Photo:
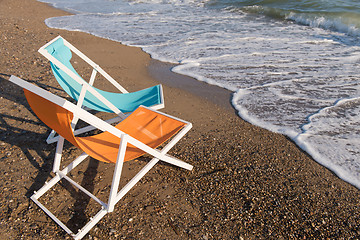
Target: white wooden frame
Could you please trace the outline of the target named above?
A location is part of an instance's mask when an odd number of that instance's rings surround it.
[[[109,198],[107,203],[103,202],[80,185],[66,175],[89,156],[84,152],[66,167],[60,170],[60,163],[64,141],[64,137],[60,137],[57,143],[56,152],[52,171],[57,175],[47,183],[39,190],[35,192],[30,198],[62,228],[75,239],[80,239],[86,235],[97,223],[106,214],[112,212],[116,203],[149,171],[154,167],[156,163],[160,160],[168,163],[188,170],[192,170],[194,166],[166,154],[192,127],[191,123],[157,111],[149,108],[146,108],[150,110],[185,123],[183,129],[176,134],[161,150],[153,149],[145,144],[97,117],[78,106],[66,100],[15,76],[11,76],[9,80],[23,88],[28,90],[58,105],[71,112],[78,118],[103,131],[107,131],[120,138],[119,150],[114,172]],[[102,208],[86,225],[75,234],[42,204],[38,199],[58,182],[63,178],[65,179],[100,204]],[[148,163],[119,191],[119,185],[127,143],[130,143],[135,146],[153,156],[154,158]]]
[[[59,35],[55,38],[40,48],[38,52],[62,70],[76,81],[83,87],[78,100],[77,105],[81,107],[85,97],[86,91],[88,91],[91,93],[101,101],[119,116],[108,120],[107,122],[111,124],[112,123],[118,122],[126,118],[126,115],[93,88],[93,84],[95,80],[96,74],[99,73],[112,84],[122,93],[128,93],[128,91],[123,87],[114,79],[107,73],[98,65],[89,58],[70,43]],[[91,76],[89,82],[87,82],[72,71],[62,63],[50,54],[46,49],[50,45],[61,38],[65,46],[67,46],[70,50],[76,54],[93,68]],[[162,85],[160,85],[161,99],[161,104],[155,105],[150,108],[156,110],[164,108],[164,103],[163,90]],[[48,144],[58,141],[59,137],[55,137],[56,132],[52,131],[46,140]],[[74,132],[75,135],[93,130],[95,128],[90,127],[86,128],[82,128]],[[76,118],[74,122],[76,126]]]

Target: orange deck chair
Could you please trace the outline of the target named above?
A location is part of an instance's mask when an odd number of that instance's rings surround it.
[[[80,239],[88,233],[91,229],[105,214],[113,211],[115,205],[148,171],[160,160],[188,170],[192,170],[193,166],[166,154],[192,127],[191,123],[179,119],[142,106],[139,107],[124,120],[117,125],[113,126],[98,118],[80,107],[73,104],[64,99],[12,75],[10,81],[24,88],[25,95],[31,108],[39,118],[49,127],[57,132],[60,136],[56,149],[53,170],[56,176],[47,183],[39,190],[32,195],[31,199],[41,208],[58,224],[68,233],[72,235],[75,239]],[[38,199],[52,187],[62,179],[65,179],[82,191],[97,202],[102,205],[102,208],[76,235],[41,203]],[[111,163],[115,163],[115,168],[109,198],[106,204],[66,175],[89,156],[90,156],[100,161]],[[123,162],[137,158],[146,153],[151,154],[154,158],[141,170],[119,191],[119,184],[122,170]],[[70,164],[66,167],[60,170],[60,163],[64,142],[64,138],[84,152]],[[103,132],[96,135],[84,137],[75,137],[72,120],[78,118],[99,129]],[[169,139],[171,139],[161,150],[155,149]]]

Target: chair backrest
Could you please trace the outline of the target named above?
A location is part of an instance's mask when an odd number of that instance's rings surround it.
[[[154,106],[162,103],[161,95],[157,94],[161,91],[161,86],[157,85],[137,92],[118,94],[120,93],[109,92],[93,87],[94,89],[112,103],[117,103],[116,106],[121,112],[133,112],[139,105],[139,100],[143,106]],[[45,48],[48,53],[63,64],[70,71],[74,73],[83,81],[85,81],[75,70],[70,61],[72,57],[72,51],[64,43],[63,38],[59,37]],[[71,77],[62,69],[51,62],[51,67],[55,77],[64,91],[74,99],[78,101],[82,89],[82,85]],[[95,110],[105,112],[113,112],[111,109],[91,93],[87,91],[84,100],[83,105]]]
[[[31,91],[24,89],[25,95],[30,106],[39,119],[52,129],[53,129],[60,135],[95,159],[106,162],[116,162],[119,148],[120,138],[109,132],[103,132],[96,135],[85,137],[74,137],[73,130],[71,124],[74,113],[73,113],[51,101],[42,97]],[[152,148],[156,148],[174,135],[184,127],[187,123],[159,113],[144,107],[139,107],[124,120],[114,127]],[[128,161],[136,158],[146,153],[141,150],[128,143],[124,161]]]

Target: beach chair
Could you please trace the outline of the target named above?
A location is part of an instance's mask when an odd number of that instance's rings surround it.
[[[62,37],[60,35],[37,50],[50,61],[51,67],[54,75],[59,84],[67,94],[77,101],[78,106],[83,106],[97,111],[106,112],[113,112],[119,116],[108,121],[110,123],[115,123],[122,120],[126,117],[125,113],[129,113],[135,110],[138,106],[142,105],[157,110],[164,107],[164,100],[162,86],[158,85],[145,89],[130,93],[116,81],[100,67]],[[75,70],[70,61],[73,53],[77,55],[92,67],[92,73],[89,82],[86,82]],[[93,86],[97,73],[101,74],[107,80],[120,92],[109,92],[98,89]],[[48,143],[56,142],[59,138],[55,136],[55,131],[52,131],[47,140]],[[75,135],[91,130],[91,128],[87,128],[76,131]]]
[[[160,160],[165,162],[191,171],[193,166],[169,155],[166,153],[193,127],[190,123],[143,106],[139,107],[114,127],[78,106],[62,98],[17,77],[11,76],[10,81],[22,87],[30,106],[39,119],[58,133],[60,137],[57,143],[56,152],[52,171],[57,175],[31,196],[32,200],[61,227],[76,239],[80,239],[87,234],[96,223],[108,213],[112,212],[116,203]],[[102,208],[88,223],[75,234],[62,222],[39,201],[40,197],[62,179],[66,180],[100,204]],[[107,202],[103,202],[68,176],[71,171],[89,156],[100,161],[111,163],[115,163],[115,168],[109,196]],[[119,185],[123,162],[137,158],[146,153],[154,157],[119,191]],[[97,135],[82,137],[74,137],[72,122],[74,118],[78,118],[103,131]],[[60,163],[65,139],[84,152],[66,167],[60,170]],[[166,141],[168,143],[159,150],[158,147]]]

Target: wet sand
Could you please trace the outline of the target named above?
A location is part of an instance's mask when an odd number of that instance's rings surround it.
[[[359,190],[335,176],[332,172],[318,164],[286,137],[254,126],[240,119],[230,105],[231,93],[212,86],[204,86],[190,78],[170,72],[169,65],[153,60],[138,48],[124,46],[118,43],[79,32],[72,32],[47,28],[43,21],[47,18],[69,14],[36,1],[2,0],[0,4],[0,118],[0,225],[0,239],[71,239],[68,235],[28,198],[51,177],[52,162],[56,145],[47,145],[45,140],[50,130],[36,118],[29,108],[21,89],[7,81],[10,75],[15,75],[36,84],[62,96],[66,96],[52,75],[49,64],[36,50],[59,34],[82,51],[130,91],[134,91],[160,83],[164,84],[165,104],[163,111],[193,123],[193,129],[168,153],[194,165],[193,171],[184,170],[165,164],[159,164],[116,205],[114,212],[106,215],[90,232],[84,239],[352,239],[360,239]],[[41,200],[63,221],[72,229],[80,227],[98,210],[98,206],[67,183],[63,182]],[[111,180],[113,165],[90,159],[75,170],[72,176],[105,202]],[[122,185],[148,161],[148,156],[124,164]],[[63,154],[64,162],[68,163],[82,152],[68,144]],[[84,63],[75,59],[75,68],[87,79],[91,73]],[[112,89],[100,79],[98,87]]]

